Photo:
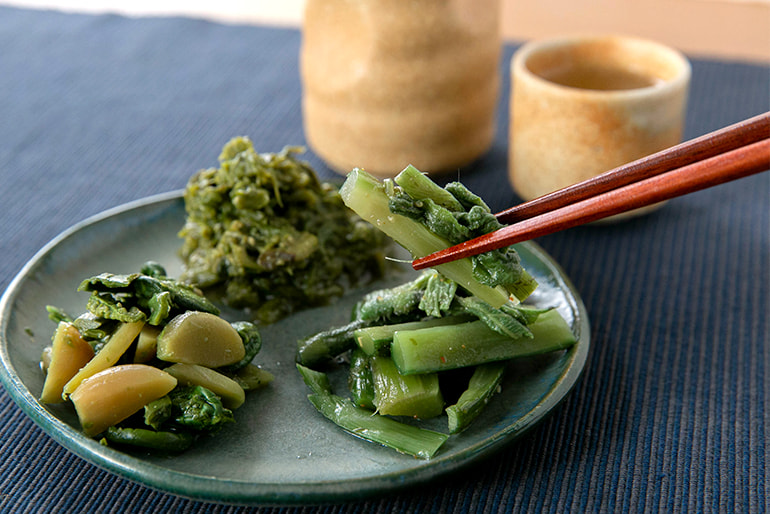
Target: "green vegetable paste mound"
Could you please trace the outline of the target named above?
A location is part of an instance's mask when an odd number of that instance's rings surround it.
[[[207,291],[231,307],[252,309],[255,320],[265,323],[273,322],[298,309],[326,303],[344,292],[345,287],[382,275],[386,238],[378,230],[362,220],[344,205],[335,186],[321,182],[309,164],[294,157],[303,149],[289,146],[278,153],[257,153],[249,139],[238,136],[225,145],[219,159],[220,167],[201,170],[191,177],[184,192],[187,220],[180,234],[184,241],[180,253],[184,261],[184,270],[180,279]]]

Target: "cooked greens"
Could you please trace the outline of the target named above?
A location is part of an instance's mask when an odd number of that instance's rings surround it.
[[[354,309],[354,319],[348,324],[315,334],[298,342],[297,364],[308,385],[314,384],[311,401],[325,416],[353,434],[422,458],[430,458],[438,449],[438,441],[431,436],[421,448],[419,434],[405,446],[401,445],[402,424],[393,419],[379,426],[376,439],[368,435],[369,424],[383,415],[424,419],[436,417],[445,411],[447,418],[447,428],[450,434],[462,431],[479,415],[490,398],[497,390],[509,360],[570,348],[576,340],[569,326],[555,309],[541,309],[509,302],[497,309],[432,271],[424,271],[418,278],[393,288],[377,290],[364,296]],[[315,384],[317,375],[336,362],[347,362],[349,400]],[[447,375],[459,369],[468,370],[465,387],[459,395],[443,394],[442,377],[457,386],[457,375]],[[331,413],[332,406],[341,410]]]
[[[210,390],[200,386],[187,386],[185,387],[178,387],[169,394],[171,400],[173,421],[181,426],[200,431],[211,431],[218,430],[224,424],[234,422],[233,414],[231,410],[224,407],[221,399]]]
[[[449,435],[427,436],[421,431],[404,441],[402,431],[417,429],[387,416],[427,419],[446,413],[448,433],[453,434],[464,430],[481,412],[500,385],[509,359],[567,349],[577,341],[570,327],[555,309],[539,309],[521,304],[538,285],[523,267],[515,249],[511,247],[441,265],[400,286],[371,292],[355,306],[352,323],[300,340],[297,354],[298,368],[313,392],[308,399],[325,416],[352,434],[422,458],[431,458]],[[347,206],[406,248],[416,258],[495,230],[501,226],[484,201],[457,181],[441,188],[410,165],[393,180],[379,181],[359,168],[350,173],[340,192]],[[349,363],[347,383],[352,401],[333,394],[320,368],[344,353]],[[369,425],[383,421],[374,438],[370,436]],[[334,344],[329,344],[326,334],[335,334]]]
[[[185,266],[181,279],[220,296],[229,306],[252,309],[256,321],[273,322],[299,308],[322,304],[343,293],[346,283],[357,283],[382,273],[385,237],[345,207],[335,186],[320,182],[312,167],[295,157],[300,148],[288,147],[277,153],[257,153],[248,138],[234,138],[226,144],[219,158],[219,167],[202,170],[190,178],[184,193],[187,220],[179,235],[184,239],[181,253]]]
[[[361,169],[355,169],[348,176],[340,191],[346,205],[408,250],[414,258],[422,257],[461,241],[461,237],[479,235],[498,226],[486,205],[476,196],[457,182],[442,189],[410,165],[394,179],[381,182]],[[444,276],[494,307],[499,307],[512,299],[516,302],[526,299],[537,286],[536,282],[528,272],[522,268],[516,251],[510,248],[474,258],[462,259],[437,266],[437,270]]]
[[[45,404],[72,401],[85,434],[99,438],[105,444],[135,447],[164,452],[177,452],[189,448],[200,436],[214,433],[235,420],[233,410],[243,403],[246,391],[263,387],[272,381],[273,375],[251,363],[261,348],[262,342],[258,327],[250,321],[228,322],[217,316],[218,309],[194,288],[169,277],[159,263],[144,264],[139,273],[125,274],[103,273],[83,280],[78,290],[90,293],[85,313],[75,318],[58,308],[48,305],[49,318],[58,325],[52,346],[43,353],[47,357],[46,378],[41,399]]]

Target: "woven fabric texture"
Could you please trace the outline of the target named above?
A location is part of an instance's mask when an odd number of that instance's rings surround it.
[[[322,512],[742,512],[767,512],[770,380],[770,174],[766,173],[671,201],[653,214],[615,225],[581,227],[542,238],[539,243],[560,263],[583,297],[592,323],[592,350],[582,379],[564,403],[538,427],[494,457],[434,484],[365,502],[317,507]],[[182,18],[135,19],[0,8],[0,290],[4,290],[26,261],[56,234],[92,214],[152,194],[182,188],[192,172],[215,164],[221,145],[234,135],[248,135],[260,151],[278,151],[285,145],[305,144],[301,121],[298,30],[218,24]],[[157,491],[105,472],[60,447],[22,413],[4,390],[0,395],[0,512],[307,512],[313,507],[240,507],[194,501]],[[769,110],[770,74],[766,66],[692,58],[693,74],[685,137],[691,138]],[[508,78],[504,75],[497,137],[492,150],[475,164],[458,172],[459,178],[497,210],[519,202],[506,183]],[[306,156],[325,179],[336,176],[310,153]],[[516,46],[508,45],[500,62],[504,70]]]

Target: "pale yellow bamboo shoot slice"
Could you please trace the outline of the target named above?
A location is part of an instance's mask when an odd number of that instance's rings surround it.
[[[75,326],[68,322],[61,321],[58,325],[55,333],[50,351],[46,377],[40,399],[41,403],[59,403],[64,401],[62,394],[65,384],[84,366],[95,356],[90,344],[84,340]]]
[[[62,396],[66,399],[81,383],[85,379],[110,367],[115,365],[121,356],[123,355],[140,332],[144,324],[143,320],[137,322],[121,324],[101,350],[81,369],[64,385]]]
[[[138,338],[133,361],[135,363],[145,363],[151,361],[156,355],[157,343],[157,339],[160,332],[160,328],[147,324],[142,329]]]
[[[165,368],[165,371],[176,378],[180,385],[197,386],[205,387],[221,398],[224,406],[231,409],[237,408],[243,404],[245,400],[245,391],[237,382],[222,374],[214,370],[195,364],[178,363]]]
[[[110,367],[84,379],[70,396],[78,415],[84,433],[89,436],[94,436],[125,419],[141,409],[147,404],[169,393],[177,384],[177,379],[160,369],[145,364],[128,364]]]
[[[192,364],[196,364],[210,368],[216,368],[237,363],[245,356],[245,349],[241,337],[229,322],[211,313],[195,311],[189,311],[174,317],[164,328],[157,339],[157,355],[159,359],[169,362]]]

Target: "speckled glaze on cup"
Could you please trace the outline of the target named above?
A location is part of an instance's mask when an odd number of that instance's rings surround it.
[[[691,72],[689,62],[680,52],[655,42],[633,37],[609,35],[567,37],[529,42],[516,51],[511,64],[512,88],[510,115],[509,178],[515,191],[525,201],[541,196],[681,142]],[[648,212],[656,205],[609,218],[616,220]]]
[[[499,61],[501,46],[499,27],[499,0],[428,0],[408,1],[370,0],[308,0],[305,8],[301,54],[301,75],[303,86],[303,119],[306,138],[311,149],[336,171],[345,174],[358,166],[379,177],[394,176],[410,163],[425,172],[448,172],[472,162],[488,150],[494,138],[500,78]]]

